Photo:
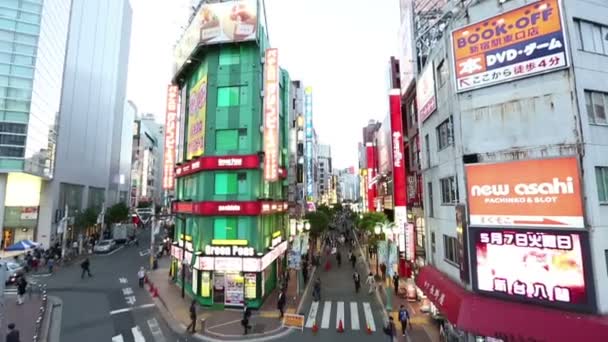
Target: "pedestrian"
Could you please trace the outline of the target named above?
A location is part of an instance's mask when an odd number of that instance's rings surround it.
[[[372,294],[375,289],[375,282],[374,275],[370,272],[366,280],[366,284],[369,286],[369,290],[368,293],[371,294]]]
[[[52,274],[53,272],[54,261],[52,256],[49,255],[49,256],[46,262],[48,268],[49,274]]]
[[[88,274],[89,277],[92,277],[92,275],[90,271],[90,262],[88,258],[86,258],[81,264],[82,271],[81,275],[81,279],[84,278],[85,273]]]
[[[196,306],[196,301],[192,300],[189,310],[191,323],[187,326],[186,332],[187,332],[191,331],[194,335],[196,328],[196,321],[197,317]]]
[[[286,303],[286,298],[285,293],[282,289],[279,294],[278,302],[277,303],[277,307],[280,313],[280,318],[283,318],[285,305]]]
[[[144,287],[145,277],[145,270],[143,266],[141,266],[137,274],[138,276],[139,283],[139,287],[142,288]]]
[[[341,258],[341,254],[338,250],[336,253],[336,258],[338,266],[339,267],[341,266],[342,256]]]
[[[354,253],[351,253],[350,260],[353,270],[354,269],[356,264],[356,257]]]
[[[353,278],[355,286],[356,293],[358,293],[360,288],[360,276],[358,272],[356,270],[353,274]]]
[[[396,272],[392,277],[394,289],[395,293],[395,295],[398,295],[399,291],[399,276]]]
[[[308,267],[307,263],[304,263],[302,270],[303,280],[305,285],[308,281]]]
[[[394,321],[392,316],[389,316],[389,320],[387,324],[384,328],[384,333],[389,337],[389,341],[392,342],[393,342],[394,338],[394,337],[396,334],[395,326]]]
[[[399,316],[399,320],[401,324],[402,335],[405,336],[410,317],[408,312],[404,305],[401,305],[400,308],[398,316]],[[410,330],[412,329],[411,324],[409,324],[410,326]]]
[[[380,264],[381,278],[384,282],[386,279],[386,273],[387,269],[386,264],[382,263]]]
[[[244,335],[246,335],[251,328],[251,327],[249,324],[249,320],[251,316],[251,310],[247,304],[246,302],[245,305],[243,312],[243,318],[241,322],[244,328]]]
[[[8,323],[8,333],[6,336],[6,342],[21,342],[20,339],[20,335],[19,330],[17,330],[14,323],[10,323],[9,325]]]
[[[314,284],[313,289],[313,297],[315,301],[320,301],[321,295],[321,283],[320,278],[317,278]]]
[[[27,282],[24,276],[20,275],[17,279],[17,303],[18,305],[22,305],[24,301],[24,296],[26,292]]]

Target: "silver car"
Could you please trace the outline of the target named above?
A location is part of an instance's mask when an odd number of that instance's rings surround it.
[[[116,244],[114,240],[101,240],[94,246],[93,251],[96,253],[107,253],[111,251],[115,248]]]

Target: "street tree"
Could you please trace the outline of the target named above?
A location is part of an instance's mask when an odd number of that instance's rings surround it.
[[[329,221],[329,217],[322,211],[318,211],[314,212],[310,212],[305,215],[305,219],[309,221],[310,227],[310,235],[315,238],[320,236],[322,233],[328,229]]]
[[[74,225],[79,231],[83,231],[90,227],[94,226],[97,222],[97,218],[99,213],[98,209],[94,207],[90,207],[85,210],[77,214],[75,218]]]
[[[107,223],[112,224],[122,222],[128,220],[129,216],[129,209],[125,204],[121,202],[114,205],[108,208],[106,214],[105,218]]]

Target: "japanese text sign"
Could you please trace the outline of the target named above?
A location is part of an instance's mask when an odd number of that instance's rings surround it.
[[[466,164],[467,190],[469,206],[470,223],[474,226],[525,226],[584,228],[584,224],[580,182],[577,159],[573,157],[551,159],[515,161],[491,164]]]
[[[163,181],[163,190],[170,190],[174,189],[175,183],[175,174],[174,170],[175,162],[177,122],[178,94],[178,87],[175,85],[169,85],[167,92],[167,105],[166,110],[164,142]]]
[[[495,294],[502,297],[528,301],[574,309],[584,309],[594,306],[592,290],[587,287],[591,285],[587,252],[589,247],[586,232],[571,232],[537,229],[518,229],[485,228],[472,230],[472,255],[475,275],[474,280],[475,290]]]
[[[561,17],[560,4],[559,0],[541,0],[464,27],[458,28],[452,32],[453,60],[456,88],[459,92],[506,82],[516,79],[556,70],[567,66],[566,43]]]
[[[267,181],[276,181],[279,177],[278,173],[279,163],[279,113],[279,79],[280,73],[278,61],[278,49],[267,49],[265,55],[265,67],[264,80],[265,84],[264,93],[264,151],[265,155],[264,160],[264,179]]]
[[[437,106],[435,85],[434,72],[434,64],[432,61],[426,65],[420,76],[416,85],[416,101],[418,112],[419,122],[422,123],[436,110]]]

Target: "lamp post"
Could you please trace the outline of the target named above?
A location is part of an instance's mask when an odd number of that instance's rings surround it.
[[[382,233],[385,235],[386,245],[385,266],[386,264],[387,273],[389,277],[387,277],[385,285],[386,299],[386,311],[392,311],[392,295],[390,290],[390,276],[392,276],[393,270],[393,265],[391,260],[391,239],[388,238],[390,233],[392,240],[394,240],[394,235],[399,233],[393,223],[387,222],[379,223],[375,226],[374,230],[377,235]]]

